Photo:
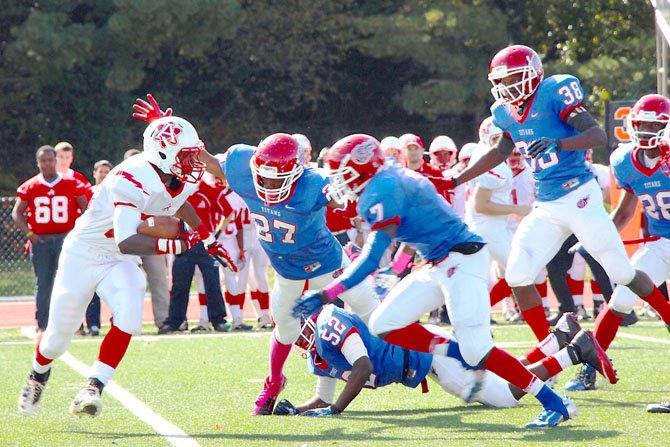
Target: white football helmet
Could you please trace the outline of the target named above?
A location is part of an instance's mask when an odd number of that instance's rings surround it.
[[[502,136],[503,132],[502,130],[493,124],[493,120],[491,116],[490,116],[485,119],[481,122],[479,129],[479,137],[480,141],[487,147],[491,147],[497,144],[500,140]]]
[[[155,120],[148,125],[143,135],[143,148],[146,159],[164,173],[173,175],[182,182],[196,183],[201,179],[206,167],[199,159],[200,152],[205,148],[193,125],[184,119],[176,116],[167,116]]]
[[[458,154],[458,160],[467,166],[473,154],[478,147],[477,143],[470,142],[463,145],[461,149]]]
[[[304,165],[308,165],[311,161],[312,155],[312,147],[311,143],[307,137],[302,134],[297,133],[292,135],[292,136],[298,143],[300,150],[300,163]]]

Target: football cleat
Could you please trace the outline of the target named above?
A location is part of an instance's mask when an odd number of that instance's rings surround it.
[[[253,326],[246,324],[242,321],[239,322],[233,321],[230,331],[249,331],[253,330]]]
[[[578,377],[570,380],[565,384],[564,389],[568,391],[586,391],[593,390],[597,387],[595,386],[596,380],[596,369],[586,363],[580,371]]]
[[[576,309],[576,315],[579,321],[587,321],[591,319],[591,318],[583,305],[577,305],[575,311]]]
[[[670,401],[665,401],[667,402],[662,402],[658,403],[648,404],[647,408],[647,412],[654,413],[670,413]]]
[[[95,417],[99,415],[103,408],[102,400],[100,396],[104,386],[102,382],[95,378],[89,379],[87,384],[76,396],[70,406],[69,410],[71,414],[80,417]]]
[[[202,324],[202,323],[197,326],[190,329],[191,334],[192,333],[200,333],[212,331],[209,323],[208,322],[204,324]]]
[[[273,411],[273,415],[277,415],[284,416],[289,415],[293,416],[298,414],[298,410],[291,402],[286,399],[283,399],[278,402]]]
[[[39,380],[36,374],[32,371],[31,371],[21,392],[18,402],[18,411],[24,416],[30,416],[34,415],[38,408],[41,395],[46,385],[50,373],[49,369],[43,376],[42,380]]]
[[[568,312],[562,314],[560,318],[556,322],[553,332],[558,342],[560,348],[566,347],[577,334],[582,329],[574,313]]]
[[[265,378],[264,388],[259,394],[256,400],[252,411],[252,415],[271,415],[277,398],[286,385],[287,379],[283,374],[280,383],[271,383],[269,380],[269,376]]]
[[[566,418],[563,413],[555,410],[547,409],[543,410],[534,421],[524,426],[527,428],[547,428],[556,426],[568,419],[574,419],[578,414],[577,408],[573,401],[567,396],[563,396],[562,401],[568,415],[567,419]]]
[[[258,318],[257,322],[258,324],[258,328],[263,330],[270,329],[270,330],[274,328],[272,321],[269,315],[265,315],[267,316],[262,316]]]
[[[215,332],[229,332],[231,329],[231,324],[224,320],[224,322],[215,324],[214,325],[213,327]]]
[[[602,375],[610,381],[614,385],[618,380],[616,372],[611,361],[590,330],[582,330],[576,335],[567,347],[570,356],[574,363],[584,363],[589,365],[597,370]]]

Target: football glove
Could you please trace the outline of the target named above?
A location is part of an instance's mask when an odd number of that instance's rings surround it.
[[[216,241],[206,247],[208,254],[218,261],[224,268],[228,268],[233,272],[237,272],[238,268],[236,264],[232,259],[225,248],[221,244],[220,242]]]
[[[542,137],[529,145],[526,150],[528,157],[533,158],[537,158],[542,156],[547,153],[560,151],[560,142],[559,140],[543,137]]]
[[[306,319],[312,315],[320,311],[324,304],[329,303],[330,301],[324,291],[319,291],[309,290],[302,295],[293,306],[292,311],[292,316],[297,319],[301,318]]]
[[[400,279],[390,266],[384,269],[380,270],[376,273],[374,278],[375,284],[375,291],[381,301],[384,299],[392,288],[400,281]]]
[[[281,399],[276,405],[273,411],[273,415],[287,416],[289,415],[293,416],[298,414],[298,410],[291,402],[286,399]]]
[[[338,408],[333,405],[323,408],[319,408],[307,410],[299,414],[300,416],[323,417],[328,417],[340,414],[342,412]]]
[[[136,98],[136,104],[133,105],[133,109],[137,111],[132,116],[137,119],[150,123],[159,118],[167,116],[171,116],[173,112],[171,107],[164,111],[160,109],[158,104],[154,97],[149,92],[147,95],[148,103],[140,98]]]

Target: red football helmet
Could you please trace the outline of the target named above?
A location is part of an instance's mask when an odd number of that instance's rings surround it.
[[[402,144],[403,148],[407,148],[410,145],[416,145],[425,150],[425,146],[421,138],[417,135],[411,133],[407,133],[400,136],[399,138]]]
[[[491,62],[488,78],[493,85],[491,92],[496,100],[516,106],[519,106],[532,96],[543,79],[544,72],[540,58],[534,50],[526,46],[520,45],[513,45],[502,50],[495,55]],[[513,81],[508,80],[503,84],[503,79],[520,74]]]
[[[521,172],[527,167],[518,148],[515,147],[511,153],[506,160],[507,164],[512,171],[515,176]]]
[[[258,197],[267,204],[276,204],[286,201],[291,197],[297,181],[303,173],[303,166],[300,159],[300,148],[298,143],[291,135],[283,133],[276,133],[267,137],[260,142],[250,161],[250,165],[253,173],[253,181]]]
[[[636,102],[627,116],[627,131],[634,145],[642,149],[656,149],[664,130],[670,119],[670,100],[661,95],[655,94],[650,94],[642,97]]]
[[[355,201],[368,183],[384,164],[384,159],[379,142],[374,137],[363,134],[354,134],[337,141],[328,152],[327,163],[330,170],[330,191],[334,200],[340,204],[344,204],[349,201]]]

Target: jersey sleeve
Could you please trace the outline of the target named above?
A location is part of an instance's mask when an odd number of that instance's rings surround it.
[[[569,114],[575,109],[583,105],[584,92],[580,82],[576,77],[569,75],[555,75],[556,84],[553,87],[554,94],[552,100],[551,107],[554,113],[559,116],[561,120],[566,121]]]
[[[319,317],[317,321],[318,334],[321,347],[325,351],[341,351],[343,345],[349,336],[353,334],[360,334],[353,320],[345,313],[336,311],[333,305],[333,311]]]
[[[313,176],[315,199],[313,203],[312,211],[318,211],[327,205],[332,199],[329,188],[329,179],[323,172],[316,170],[310,170],[308,175]]]
[[[485,173],[478,177],[476,181],[481,188],[489,190],[495,190],[500,188],[504,186],[506,181],[504,177],[497,172],[496,172],[495,168]]]
[[[144,189],[139,181],[130,173],[121,170],[114,179],[114,183],[110,188],[110,194],[115,209],[113,220],[114,235],[117,245],[124,240],[137,233],[137,227],[141,221],[141,217],[145,202],[149,195]]]
[[[402,195],[393,193],[401,187],[388,179],[384,179],[384,181],[376,184],[369,185],[365,196],[361,197],[358,207],[358,213],[371,227],[373,231],[392,223],[400,224],[401,218],[401,211],[405,205]]]
[[[221,169],[227,178],[239,171],[241,166],[244,164],[248,169],[249,165],[249,162],[253,153],[253,147],[243,144],[237,144],[232,146],[224,153],[224,157],[220,162]]]
[[[31,180],[28,180],[22,184],[17,188],[17,192],[18,198],[23,199],[21,200],[28,201],[30,198]]]

